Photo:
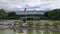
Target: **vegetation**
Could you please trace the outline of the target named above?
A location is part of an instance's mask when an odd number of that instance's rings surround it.
[[[23,21],[20,20],[18,23],[19,26],[22,26],[23,25]]]
[[[44,22],[43,25],[45,26],[49,26],[50,24],[48,22]]]
[[[60,9],[56,9],[49,11],[44,14],[44,15],[50,19],[55,20],[60,20]]]
[[[0,9],[0,18],[2,18],[2,19],[6,17],[7,15],[7,14],[4,9]]]
[[[19,33],[23,33],[23,29],[19,29],[18,31]]]
[[[14,21],[13,24],[14,26],[19,25],[17,26],[22,26],[23,25],[23,21],[19,20],[21,21]]]
[[[59,25],[60,25],[60,22],[58,21],[54,22],[51,24],[56,27]]]
[[[28,29],[27,34],[33,34],[33,30],[32,29]]]
[[[40,15],[31,15],[33,16],[37,16],[41,18],[39,19],[43,19],[56,20],[60,20],[60,9],[55,9],[44,13],[44,15],[38,14]],[[7,12],[3,9],[0,9],[0,19],[20,19],[18,18],[22,17],[26,15],[18,15],[14,12],[10,12],[6,13]],[[34,22],[31,20],[30,19],[27,23],[29,27],[30,26],[34,25]],[[60,22],[55,22],[57,21],[53,22],[52,23],[53,26],[57,26],[60,25]],[[44,22],[43,24],[46,26],[50,25],[51,22]],[[38,26],[43,25],[39,22],[35,22],[35,25]],[[24,21],[19,21],[18,24],[20,26],[22,26],[23,22]],[[15,20],[14,25],[17,25],[17,21],[16,22]],[[27,16],[29,16],[28,14]]]
[[[41,22],[35,22],[35,24],[36,26],[40,26],[41,24]]]
[[[0,9],[0,19],[19,19],[21,17],[14,12],[9,12],[7,13],[4,9]]]
[[[16,17],[16,13],[14,12],[8,12],[10,13],[6,13],[8,14],[7,17],[8,18],[15,18]]]
[[[60,9],[53,9],[55,10],[48,11],[43,14],[44,15],[40,14],[34,14],[31,16],[36,16],[41,18],[39,19],[47,19],[56,20],[60,20]],[[10,12],[6,13],[7,12],[3,9],[0,9],[0,19],[5,19],[3,18],[8,19],[19,19],[20,17],[24,17],[26,15],[18,15],[14,12]],[[26,16],[30,16],[32,15],[28,15]]]
[[[29,27],[30,26],[34,25],[34,22],[31,20],[30,19],[27,23]]]
[[[13,24],[15,27],[17,25],[17,21],[14,21]]]

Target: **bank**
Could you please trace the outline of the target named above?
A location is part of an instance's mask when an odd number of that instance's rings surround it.
[[[0,30],[12,30],[17,29],[15,30],[21,29],[25,29],[26,30],[30,29],[35,30],[40,30],[51,31],[60,31],[60,27],[48,26],[0,26]]]

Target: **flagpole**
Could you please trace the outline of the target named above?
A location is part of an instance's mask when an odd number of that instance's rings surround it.
[[[27,10],[26,12],[26,24],[27,22]],[[25,9],[26,9],[26,8],[25,7]]]
[[[24,11],[25,15],[25,19],[26,21],[25,22],[27,23],[27,11],[25,7]]]

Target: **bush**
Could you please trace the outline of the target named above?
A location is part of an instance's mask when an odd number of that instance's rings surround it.
[[[47,26],[51,25],[47,22],[44,22],[43,25]]]
[[[23,25],[23,21],[20,20],[18,23],[19,26],[22,26]]]
[[[31,20],[30,19],[27,23],[29,27],[30,26],[34,25],[33,21]]]
[[[56,27],[59,25],[60,25],[60,22],[53,22],[52,25]]]
[[[13,24],[15,27],[17,25],[17,21],[14,21]]]
[[[35,24],[36,26],[40,26],[41,24],[41,22],[35,22]]]

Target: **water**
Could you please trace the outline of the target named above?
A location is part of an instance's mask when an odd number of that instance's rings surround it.
[[[29,30],[22,29],[18,30],[0,30],[0,34],[60,34],[60,30],[59,32],[57,31],[50,31],[38,30]],[[8,21],[4,21],[0,22],[1,23],[14,23],[12,22],[16,20],[6,20]],[[17,21],[18,21],[18,20],[17,19]]]
[[[27,30],[21,29],[19,30],[0,30],[0,34],[60,34],[60,32],[54,31],[49,31],[37,30]]]

